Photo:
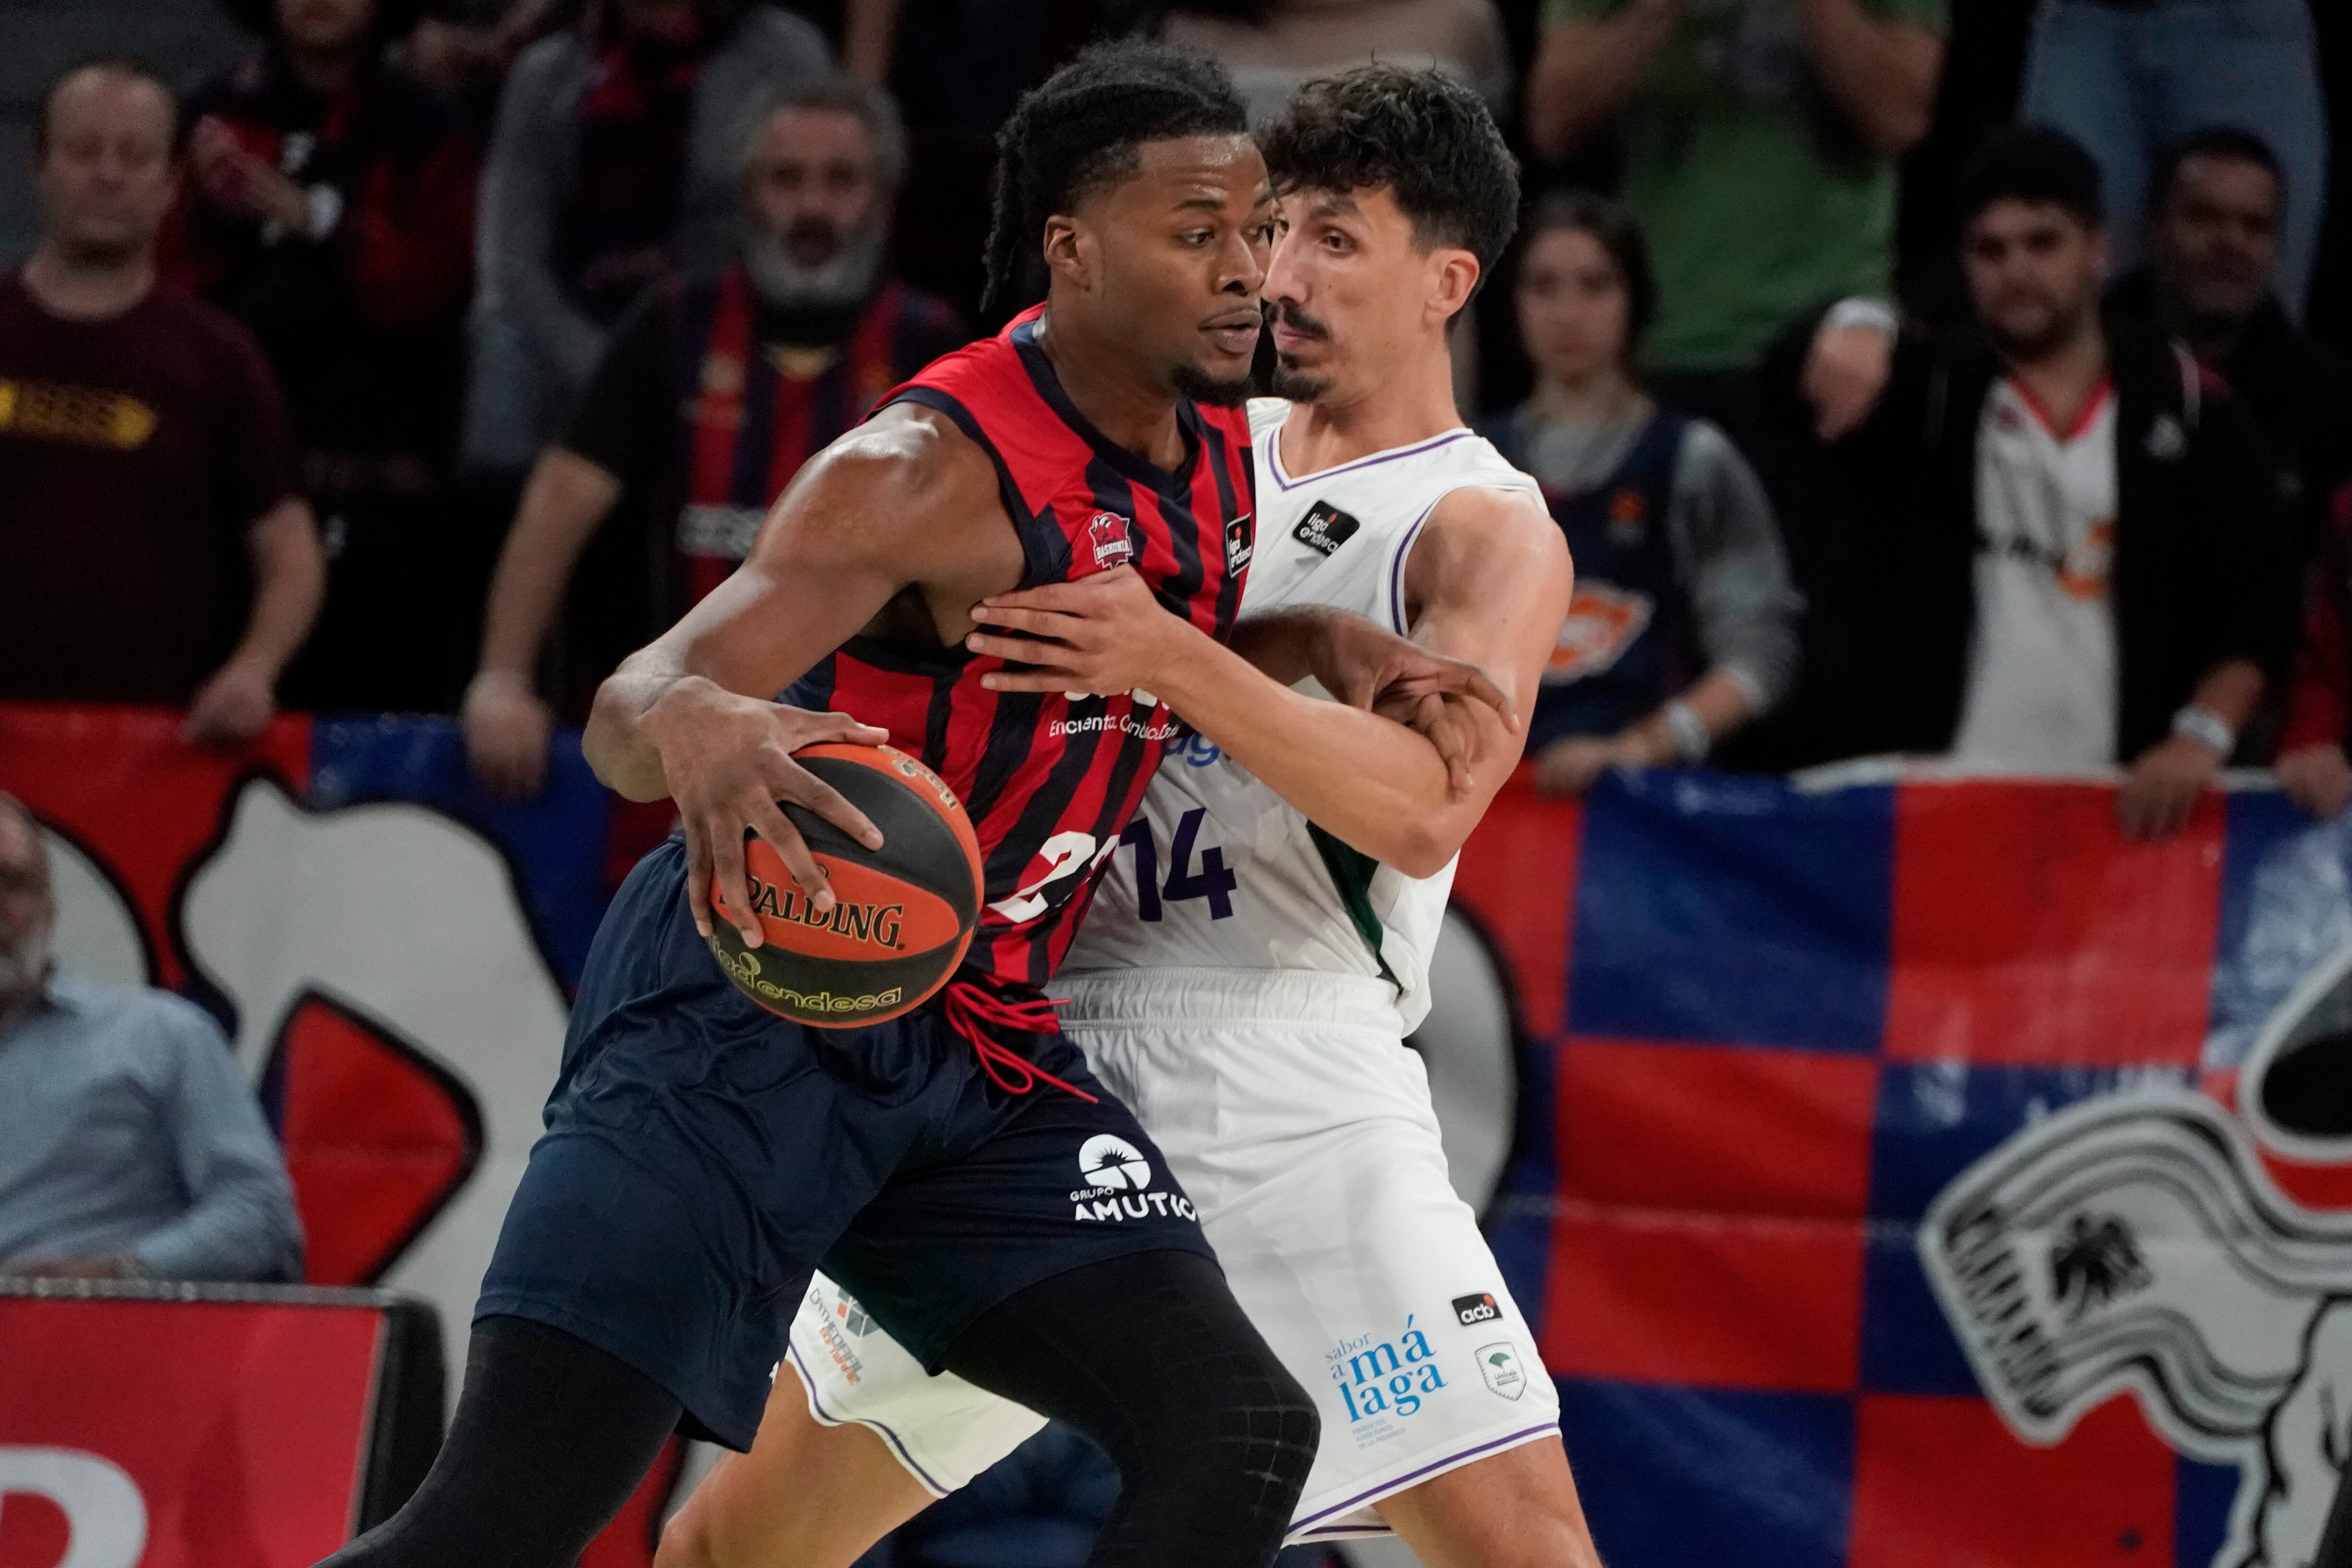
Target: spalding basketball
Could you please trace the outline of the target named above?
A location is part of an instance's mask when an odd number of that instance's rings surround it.
[[[763,839],[747,834],[745,854],[751,897],[763,933],[763,946],[745,947],[713,885],[711,950],[733,983],[757,1005],[791,1020],[823,1027],[858,1027],[898,1016],[932,996],[954,973],[974,936],[983,884],[975,831],[951,790],[921,763],[890,747],[824,743],[794,752],[795,760],[863,811],[885,837],[882,848],[871,851],[803,806],[787,802],[781,806],[827,874],[837,902],[822,915],[800,890],[778,855]]]

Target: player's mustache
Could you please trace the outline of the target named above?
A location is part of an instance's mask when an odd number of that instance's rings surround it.
[[[1328,341],[1330,334],[1328,327],[1289,301],[1268,301],[1265,308],[1269,321],[1276,321],[1294,333],[1321,341]]]

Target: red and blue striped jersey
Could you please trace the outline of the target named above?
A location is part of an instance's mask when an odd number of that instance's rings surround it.
[[[838,710],[889,731],[894,745],[923,758],[961,797],[976,830],[984,862],[985,906],[966,967],[997,982],[1042,986],[1065,953],[1102,870],[1151,779],[1177,721],[1148,690],[1106,698],[987,691],[980,679],[1004,662],[960,648],[917,656],[859,637],[844,645],[785,695],[794,706]],[[1231,634],[1254,542],[1252,447],[1244,410],[1178,404],[1186,457],[1175,470],[1164,470],[1104,437],[1068,400],[1034,334],[1039,310],[1028,311],[997,335],[942,357],[882,400],[937,409],[990,456],[1024,555],[1023,588],[1066,581],[1131,563],[1168,609],[1222,640]]]

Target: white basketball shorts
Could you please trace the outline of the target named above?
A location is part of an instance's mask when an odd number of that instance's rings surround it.
[[[1391,987],[1379,980],[1296,972],[1148,969],[1062,978],[1063,1025],[1102,1080],[1138,1113],[1192,1201],[1240,1305],[1321,1409],[1321,1445],[1289,1534],[1292,1542],[1386,1533],[1370,1504],[1455,1468],[1558,1432],[1558,1396],[1471,1210],[1451,1188],[1423,1063],[1399,1038]],[[931,1376],[821,1274],[792,1325],[789,1357],[819,1422],[871,1426],[924,1487],[943,1497],[1007,1454],[1044,1425],[1035,1414],[946,1373]],[[1092,1197],[1073,1171],[1075,1202]]]

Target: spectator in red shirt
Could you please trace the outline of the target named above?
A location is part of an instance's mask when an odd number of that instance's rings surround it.
[[[156,281],[155,240],[173,189],[175,107],[170,91],[143,66],[110,59],[69,68],[44,92],[34,128],[35,180],[44,229],[22,269],[0,281],[0,698],[189,705],[188,735],[201,743],[230,743],[255,736],[271,718],[278,678],[309,631],[320,602],[323,563],[310,511],[297,491],[284,409],[267,363],[247,331],[221,311]]]
[[[2309,579],[2304,637],[2295,660],[2275,767],[2281,788],[2294,804],[2315,816],[2332,818],[2352,805],[2352,760],[2347,760],[2347,741],[2352,739],[2352,485],[2347,485],[2334,498],[2332,527],[2317,551]]]
[[[769,509],[805,460],[861,418],[880,396],[968,335],[947,305],[889,278],[884,269],[893,202],[907,156],[897,110],[881,89],[842,80],[780,92],[752,121],[740,165],[742,235],[735,258],[714,277],[683,278],[649,289],[617,326],[566,428],[534,467],[493,581],[479,667],[463,707],[469,753],[483,784],[502,796],[535,795],[542,780],[552,714],[534,691],[532,673],[576,567],[604,521],[626,501],[640,524],[625,543],[652,624],[604,626],[610,646],[572,647],[583,689],[721,582],[744,557]]]
[[[459,551],[442,495],[455,440],[462,375],[461,327],[472,280],[471,237],[478,159],[451,101],[383,59],[386,43],[414,24],[417,0],[223,0],[229,13],[265,40],[249,57],[198,89],[188,103],[193,156],[162,249],[164,276],[237,316],[262,343],[290,401],[307,491],[321,521],[330,557],[327,605],[317,635],[289,679],[295,699],[312,707],[446,710],[462,675]]]

